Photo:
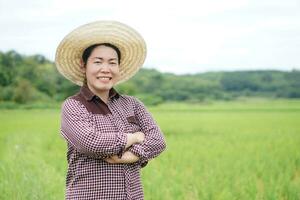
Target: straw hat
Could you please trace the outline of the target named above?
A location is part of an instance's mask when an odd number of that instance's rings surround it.
[[[146,55],[146,45],[144,40],[141,35],[132,28],[122,23],[115,21],[98,21],[80,26],[68,34],[60,43],[56,51],[55,63],[59,72],[68,79],[78,85],[82,86],[85,76],[80,69],[80,65],[83,53],[86,48],[94,44],[105,43],[110,43],[118,47],[121,53],[121,57],[119,69],[120,69],[120,78],[117,83],[117,84],[125,81],[132,77],[139,69],[143,65]]]

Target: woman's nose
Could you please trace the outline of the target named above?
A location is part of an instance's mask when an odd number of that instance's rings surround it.
[[[103,72],[109,72],[109,65],[104,63],[103,64],[100,68],[100,71]]]

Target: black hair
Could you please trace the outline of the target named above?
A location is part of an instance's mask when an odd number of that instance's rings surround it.
[[[91,54],[94,49],[99,46],[104,46],[109,47],[115,50],[118,56],[118,64],[120,64],[121,57],[121,53],[119,49],[114,45],[109,43],[98,43],[100,44],[96,44],[92,45],[85,49],[82,55],[82,59],[85,66],[87,62],[87,61]]]

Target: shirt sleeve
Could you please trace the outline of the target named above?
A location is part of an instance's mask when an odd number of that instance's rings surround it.
[[[80,102],[73,99],[68,99],[62,104],[61,121],[61,133],[64,138],[80,152],[88,155],[93,157],[102,158],[110,156],[115,155],[121,154],[125,149],[127,138],[125,133],[118,132],[114,133],[102,133],[96,131],[95,124],[91,116],[92,114],[87,111],[87,110]]]
[[[143,103],[136,99],[135,98],[136,103],[135,108],[135,114],[140,127],[142,132],[145,134],[145,141],[141,144],[135,144],[131,146],[128,150],[137,155],[140,159],[139,161],[142,167],[146,165],[149,160],[157,156],[163,151],[164,151],[166,147],[166,143],[162,133],[160,129],[149,112],[147,110]]]

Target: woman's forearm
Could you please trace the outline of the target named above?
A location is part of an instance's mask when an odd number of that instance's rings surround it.
[[[116,157],[116,155],[105,159],[105,161],[112,164],[129,163],[133,163],[138,161],[139,159],[139,157],[131,152],[129,151],[128,151],[124,152],[124,153],[120,159],[117,155]]]

